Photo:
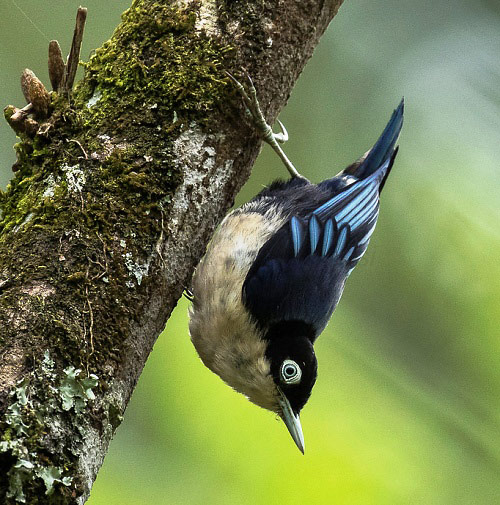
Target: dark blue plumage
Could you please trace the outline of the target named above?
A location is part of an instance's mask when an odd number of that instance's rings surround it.
[[[379,195],[392,166],[397,152],[395,145],[401,129],[403,120],[403,100],[395,111],[379,139],[365,158],[352,165],[335,177],[315,185],[303,180],[293,179],[287,182],[276,182],[253,199],[257,204],[262,201],[260,211],[266,212],[271,205],[275,205],[288,216],[284,225],[264,244],[246,277],[243,287],[244,301],[249,311],[260,325],[268,327],[281,321],[301,321],[310,326],[313,341],[326,325],[341,296],[346,279],[366,250],[378,217]]]

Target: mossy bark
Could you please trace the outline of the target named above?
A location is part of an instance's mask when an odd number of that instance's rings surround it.
[[[149,353],[201,255],[212,232],[248,176],[261,141],[243,121],[238,99],[222,71],[247,69],[255,81],[265,112],[272,122],[326,26],[337,11],[342,0],[177,1],[135,0],[110,40],[85,64],[86,73],[69,98],[52,93],[48,119],[20,134],[15,176],[1,199],[0,242],[0,503],[83,504]]]

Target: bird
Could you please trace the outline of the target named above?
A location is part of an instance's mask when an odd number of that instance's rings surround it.
[[[274,181],[246,204],[230,212],[220,224],[193,276],[189,328],[192,342],[203,363],[236,391],[245,395],[251,402],[278,415],[282,419],[299,450],[304,454],[305,446],[299,414],[307,402],[317,378],[317,360],[314,349],[315,341],[327,324],[341,297],[346,280],[365,252],[376,224],[379,212],[379,197],[395,160],[399,148],[396,144],[403,124],[404,98],[400,102],[379,138],[369,151],[335,176],[316,184],[310,182],[298,172],[279,145],[288,139],[287,131],[280,121],[281,133],[274,133],[265,120],[258,101],[255,88],[249,76],[247,86],[228,74],[242,96],[246,109],[263,139],[277,152],[291,175],[290,179]]]

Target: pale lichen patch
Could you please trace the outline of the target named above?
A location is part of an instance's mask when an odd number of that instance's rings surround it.
[[[213,146],[224,141],[224,134],[208,134],[203,132],[196,123],[191,123],[189,129],[181,134],[173,143],[174,159],[184,160],[184,163],[190,168],[178,167],[184,171],[184,182],[179,186],[171,202],[172,216],[183,215],[189,208],[196,207],[201,216],[204,210],[196,201],[192,201],[189,196],[193,191],[200,192],[203,196],[217,194],[228,181],[233,160],[226,161],[223,167],[216,163],[216,151]],[[170,231],[174,234],[179,225],[174,216],[172,220],[172,227]],[[212,182],[211,186],[205,183],[208,177]]]
[[[97,87],[89,100],[87,101],[86,105],[89,109],[96,105],[100,100],[102,97],[102,93]]]
[[[50,198],[54,196],[57,185],[56,181],[53,175],[51,174],[47,177],[46,182],[46,187],[42,195],[43,199],[48,197]]]
[[[13,228],[13,232],[16,233],[24,226],[30,222],[34,216],[34,213],[31,212],[27,214],[21,222]]]
[[[124,256],[125,262],[126,267],[129,272],[135,279],[138,285],[141,285],[143,278],[148,275],[152,258],[151,255],[145,262],[141,263],[134,261],[133,256],[131,252],[126,252]],[[133,287],[133,285],[128,287]]]
[[[86,183],[86,177],[85,173],[82,169],[78,164],[71,166],[66,164],[61,167],[65,174],[68,186],[67,185],[69,193],[79,194],[81,193]]]
[[[198,31],[203,31],[210,35],[218,35],[219,32],[218,27],[218,2],[215,0],[206,0],[201,3],[199,12],[197,20],[195,24],[195,29]]]
[[[55,485],[72,486],[73,478],[65,458],[66,450],[76,453],[85,439],[84,435],[88,429],[89,421],[85,416],[87,404],[95,399],[92,389],[97,386],[97,377],[82,375],[82,371],[70,366],[61,373],[56,370],[54,362],[47,351],[33,375],[16,382],[14,387],[9,394],[12,399],[2,422],[2,434],[0,438],[0,454],[16,459],[7,474],[8,486],[6,497],[11,498],[18,503],[26,503],[26,489],[40,478],[45,488],[45,495],[49,496],[55,491]],[[68,430],[73,431],[71,448],[64,447],[63,442]],[[47,452],[59,455],[49,461],[46,456]],[[63,415],[61,411],[66,411],[69,415]]]
[[[104,161],[108,159],[113,153],[118,152],[125,152],[129,145],[124,142],[114,143],[111,138],[111,137],[105,134],[100,134],[102,135],[97,135],[97,139],[99,140],[101,149],[98,151],[96,150],[90,153],[90,158],[94,160]]]

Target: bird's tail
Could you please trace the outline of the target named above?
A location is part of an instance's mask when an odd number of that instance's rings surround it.
[[[383,132],[371,150],[362,158],[345,169],[342,173],[352,175],[361,180],[371,175],[386,162],[390,158],[394,159],[395,152],[395,145],[397,141],[403,124],[404,104],[404,97],[398,106],[394,111],[388,123]],[[391,160],[389,166],[393,165]]]

